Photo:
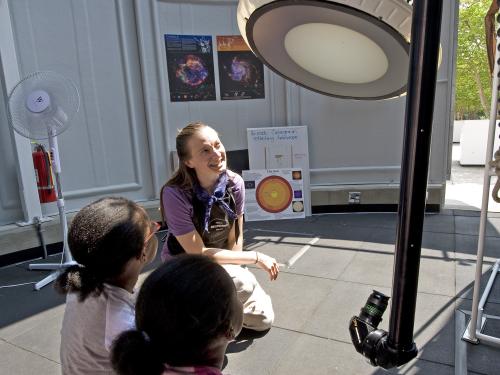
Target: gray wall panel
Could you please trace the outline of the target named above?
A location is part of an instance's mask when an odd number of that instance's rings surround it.
[[[91,200],[104,195],[117,194],[136,200],[146,200],[156,197],[152,184],[148,145],[135,21],[134,4],[132,0],[101,1],[61,0],[48,0],[43,2],[21,1],[12,2],[11,11],[22,76],[37,70],[54,70],[74,80],[80,90],[81,108],[70,129],[59,137],[64,190],[67,200],[66,205],[69,210],[76,209]],[[50,206],[45,208],[47,213],[54,213],[56,208]]]
[[[301,88],[299,95],[301,124],[309,125],[310,161],[312,171],[311,183],[320,185],[377,184],[399,182],[399,171],[393,166],[400,166],[401,158],[406,97],[380,101],[358,101],[331,99]],[[455,22],[455,1],[449,0],[444,2],[443,20],[441,36],[442,60],[438,73],[438,81],[436,92],[434,119],[429,176],[429,183],[444,185],[446,180],[446,173],[450,155],[448,155],[449,135],[453,97],[452,87],[454,50],[453,41]],[[370,169],[370,167],[380,168],[376,171]],[[318,172],[313,169],[323,169]]]
[[[214,47],[214,65],[216,81],[216,90],[217,100],[204,102],[171,103],[167,92],[164,98],[168,116],[167,125],[170,140],[169,145],[170,150],[175,150],[175,138],[176,132],[190,121],[200,120],[214,126],[221,134],[226,147],[232,150],[247,149],[246,128],[279,125],[285,125],[285,112],[284,101],[285,91],[284,80],[265,69],[265,99],[259,99],[235,101],[221,101],[219,88],[216,43],[216,35],[240,35],[236,23],[236,12],[237,2],[184,2],[156,1],[159,34],[154,37],[163,39],[163,34],[180,34],[211,35]],[[164,80],[168,91],[168,83],[165,50],[165,46],[161,44],[160,63],[162,75],[158,78]]]
[[[0,184],[0,226],[23,220],[23,215],[21,205],[19,198],[19,187],[16,173],[16,158],[12,144],[11,130],[8,123],[7,114],[7,107],[6,103],[7,95],[5,91],[5,86],[3,80],[3,75],[0,71],[0,176],[2,176],[2,181]],[[2,65],[0,59],[0,69]]]

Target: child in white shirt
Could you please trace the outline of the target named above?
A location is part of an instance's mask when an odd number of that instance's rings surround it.
[[[70,267],[57,279],[56,288],[59,292],[67,294],[66,306],[61,333],[61,347],[60,354],[63,374],[113,374],[109,356],[110,349],[114,339],[122,332],[135,327],[135,301],[134,288],[141,270],[155,257],[158,244],[155,234],[159,227],[157,223],[151,222],[145,211],[138,205],[124,198],[104,198],[92,203],[81,210],[74,218],[68,233],[68,241],[72,255],[79,264]]]

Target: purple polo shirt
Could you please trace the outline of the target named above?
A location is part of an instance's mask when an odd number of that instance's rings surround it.
[[[166,186],[163,190],[162,197],[163,207],[163,211],[166,217],[166,223],[169,229],[169,235],[180,236],[196,230],[192,219],[193,215],[192,196],[192,190],[184,190],[175,186]],[[238,216],[242,215],[244,211],[244,201],[245,195],[244,182],[241,176],[231,171],[227,171],[228,175],[228,181],[227,186],[232,188],[233,195],[235,200],[235,211]],[[167,241],[165,241],[162,251],[162,260],[169,256],[168,252]]]

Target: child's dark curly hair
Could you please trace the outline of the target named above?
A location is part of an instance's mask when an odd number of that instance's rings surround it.
[[[72,221],[68,235],[68,241],[71,253],[78,264],[69,267],[58,278],[55,284],[56,290],[61,293],[78,293],[81,302],[91,294],[99,295],[103,289],[103,283],[114,279],[122,273],[127,262],[134,257],[139,257],[143,247],[149,220],[144,210],[132,201],[119,197],[107,197],[94,202],[81,209]]]

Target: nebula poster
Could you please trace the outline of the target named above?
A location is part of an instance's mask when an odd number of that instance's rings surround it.
[[[220,91],[221,100],[257,99],[265,97],[264,80],[264,72],[263,65],[251,51],[241,36],[236,35],[234,36],[217,36],[218,65],[219,69]]]
[[[215,87],[213,55],[212,36],[184,35],[179,35],[165,34],[166,55],[171,102],[200,101],[205,101],[216,100]]]

